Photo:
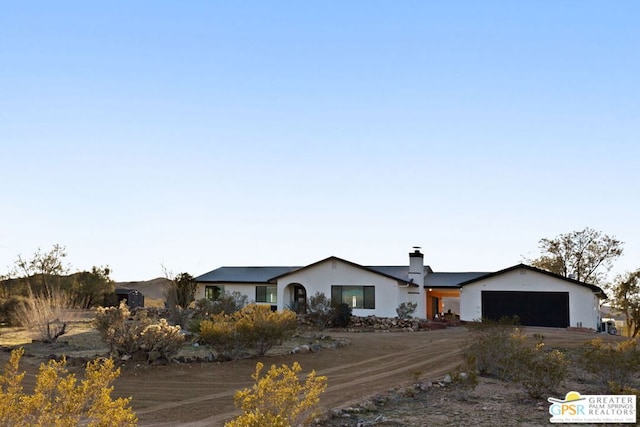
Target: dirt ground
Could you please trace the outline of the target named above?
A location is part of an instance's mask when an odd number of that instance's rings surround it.
[[[321,397],[321,407],[328,413],[338,408],[350,408],[325,421],[326,426],[389,426],[394,425],[421,426],[429,424],[454,425],[504,425],[505,420],[518,420],[519,425],[539,425],[542,420],[548,421],[548,404],[529,400],[516,389],[500,382],[483,379],[472,393],[460,393],[451,388],[433,386],[423,391],[407,393],[406,386],[416,383],[436,382],[461,363],[461,344],[471,336],[464,326],[441,330],[413,332],[327,332],[331,337],[348,339],[350,345],[334,349],[324,349],[315,353],[285,354],[227,362],[172,364],[164,366],[128,365],[123,368],[120,378],[116,380],[114,395],[132,397],[132,406],[139,418],[141,426],[220,426],[238,413],[233,404],[233,395],[236,390],[249,386],[256,362],[261,361],[266,365],[299,362],[305,372],[313,370],[328,377],[328,388]],[[545,328],[525,328],[526,334],[543,333],[547,347],[576,347],[593,338],[597,334]],[[20,367],[28,372],[25,385],[32,383],[40,358],[27,356]],[[82,349],[71,343],[66,348],[67,355],[76,351],[83,355],[100,354],[101,348]],[[0,352],[0,363],[5,364],[8,352]],[[362,414],[362,401],[371,406],[366,414]],[[617,337],[604,337],[613,340]]]

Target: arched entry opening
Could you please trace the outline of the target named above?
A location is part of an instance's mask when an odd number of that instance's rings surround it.
[[[290,283],[285,289],[285,295],[289,294],[288,295],[289,304],[287,308],[299,314],[306,312],[307,306],[307,293],[305,288],[302,284],[298,283]]]

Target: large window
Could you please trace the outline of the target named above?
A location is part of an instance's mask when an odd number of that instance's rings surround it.
[[[332,302],[335,306],[340,303],[344,303],[348,305],[352,308],[363,309],[375,309],[375,286],[331,286],[331,296]]]
[[[256,286],[256,294],[255,301],[259,303],[269,303],[273,304],[277,303],[277,286]]]
[[[206,286],[205,289],[205,298],[211,301],[214,301],[218,299],[224,292],[224,287],[222,286]]]

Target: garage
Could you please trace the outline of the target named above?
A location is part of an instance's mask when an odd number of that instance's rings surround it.
[[[597,286],[579,281],[523,264],[519,264],[496,272],[484,274],[459,283],[460,293],[460,317],[461,321],[478,322],[484,318],[495,319],[517,315],[522,325],[564,328],[571,327],[586,328],[597,330],[600,326],[599,306],[602,300],[607,298],[604,291]]]
[[[557,327],[565,328],[570,325],[569,310],[569,292],[506,291],[481,291],[482,317],[488,319],[497,320],[503,317],[519,316],[521,325],[530,326]]]

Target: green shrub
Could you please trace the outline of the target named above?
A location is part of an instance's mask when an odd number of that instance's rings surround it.
[[[417,303],[411,302],[402,302],[396,309],[397,317],[404,320],[411,319],[417,307]]]
[[[332,316],[331,324],[335,327],[347,327],[350,325],[352,314],[352,309],[349,305],[345,303],[341,303],[336,306]]]
[[[24,297],[18,297],[14,296],[4,300],[0,300],[0,324],[5,324],[11,326],[17,325],[20,323],[16,318],[17,310],[20,305],[24,304]]]
[[[308,300],[306,317],[318,328],[323,329],[327,327],[331,321],[334,311],[331,305],[331,300],[323,293],[317,292],[312,296]]]

